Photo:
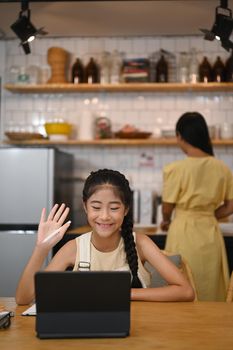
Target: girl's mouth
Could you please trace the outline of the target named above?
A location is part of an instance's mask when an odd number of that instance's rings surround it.
[[[104,229],[110,228],[112,225],[112,224],[101,223],[97,223],[98,226]]]

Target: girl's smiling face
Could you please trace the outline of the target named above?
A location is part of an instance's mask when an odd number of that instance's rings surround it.
[[[84,206],[87,216],[88,221],[94,233],[103,238],[109,238],[115,234],[119,234],[120,229],[124,219],[124,217],[127,213],[127,210],[124,205],[119,196],[118,197],[115,190],[114,192],[114,187],[110,185],[101,185],[89,198]]]

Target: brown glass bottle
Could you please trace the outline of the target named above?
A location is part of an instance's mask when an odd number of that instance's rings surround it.
[[[156,68],[156,82],[168,82],[168,64],[166,60],[165,59],[164,55],[161,55],[161,57],[157,63]]]
[[[75,84],[84,83],[85,79],[84,78],[84,67],[80,59],[77,58],[75,62],[72,67],[72,82]]]
[[[93,58],[91,57],[86,67],[85,68],[85,82],[89,84],[98,83],[100,82],[100,75],[99,68],[97,64]]]
[[[206,56],[204,56],[203,60],[199,67],[199,81],[202,82],[211,82],[212,80],[212,68]]]
[[[217,58],[213,66],[212,80],[215,82],[224,82],[225,80],[225,66],[220,57],[221,56],[217,56]]]
[[[229,58],[228,58],[225,64],[225,78],[226,82],[233,82],[233,49],[231,55]]]

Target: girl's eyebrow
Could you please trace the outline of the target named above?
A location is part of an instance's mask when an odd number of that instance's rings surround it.
[[[93,200],[89,203],[93,204],[95,203],[98,204],[102,204],[102,202],[97,200]],[[119,201],[112,201],[108,203],[111,204],[116,204],[120,205],[122,203]]]

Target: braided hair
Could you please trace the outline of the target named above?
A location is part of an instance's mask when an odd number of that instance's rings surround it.
[[[104,184],[109,184],[113,186],[117,190],[117,194],[128,211],[124,218],[121,229],[121,234],[124,241],[124,246],[126,254],[128,264],[130,268],[132,276],[132,282],[131,286],[134,288],[141,288],[142,285],[138,276],[138,257],[135,243],[133,235],[133,195],[129,185],[128,181],[124,175],[117,171],[108,169],[101,169],[90,173],[85,182],[83,190],[83,201],[85,204],[90,197],[91,197],[98,187]]]

